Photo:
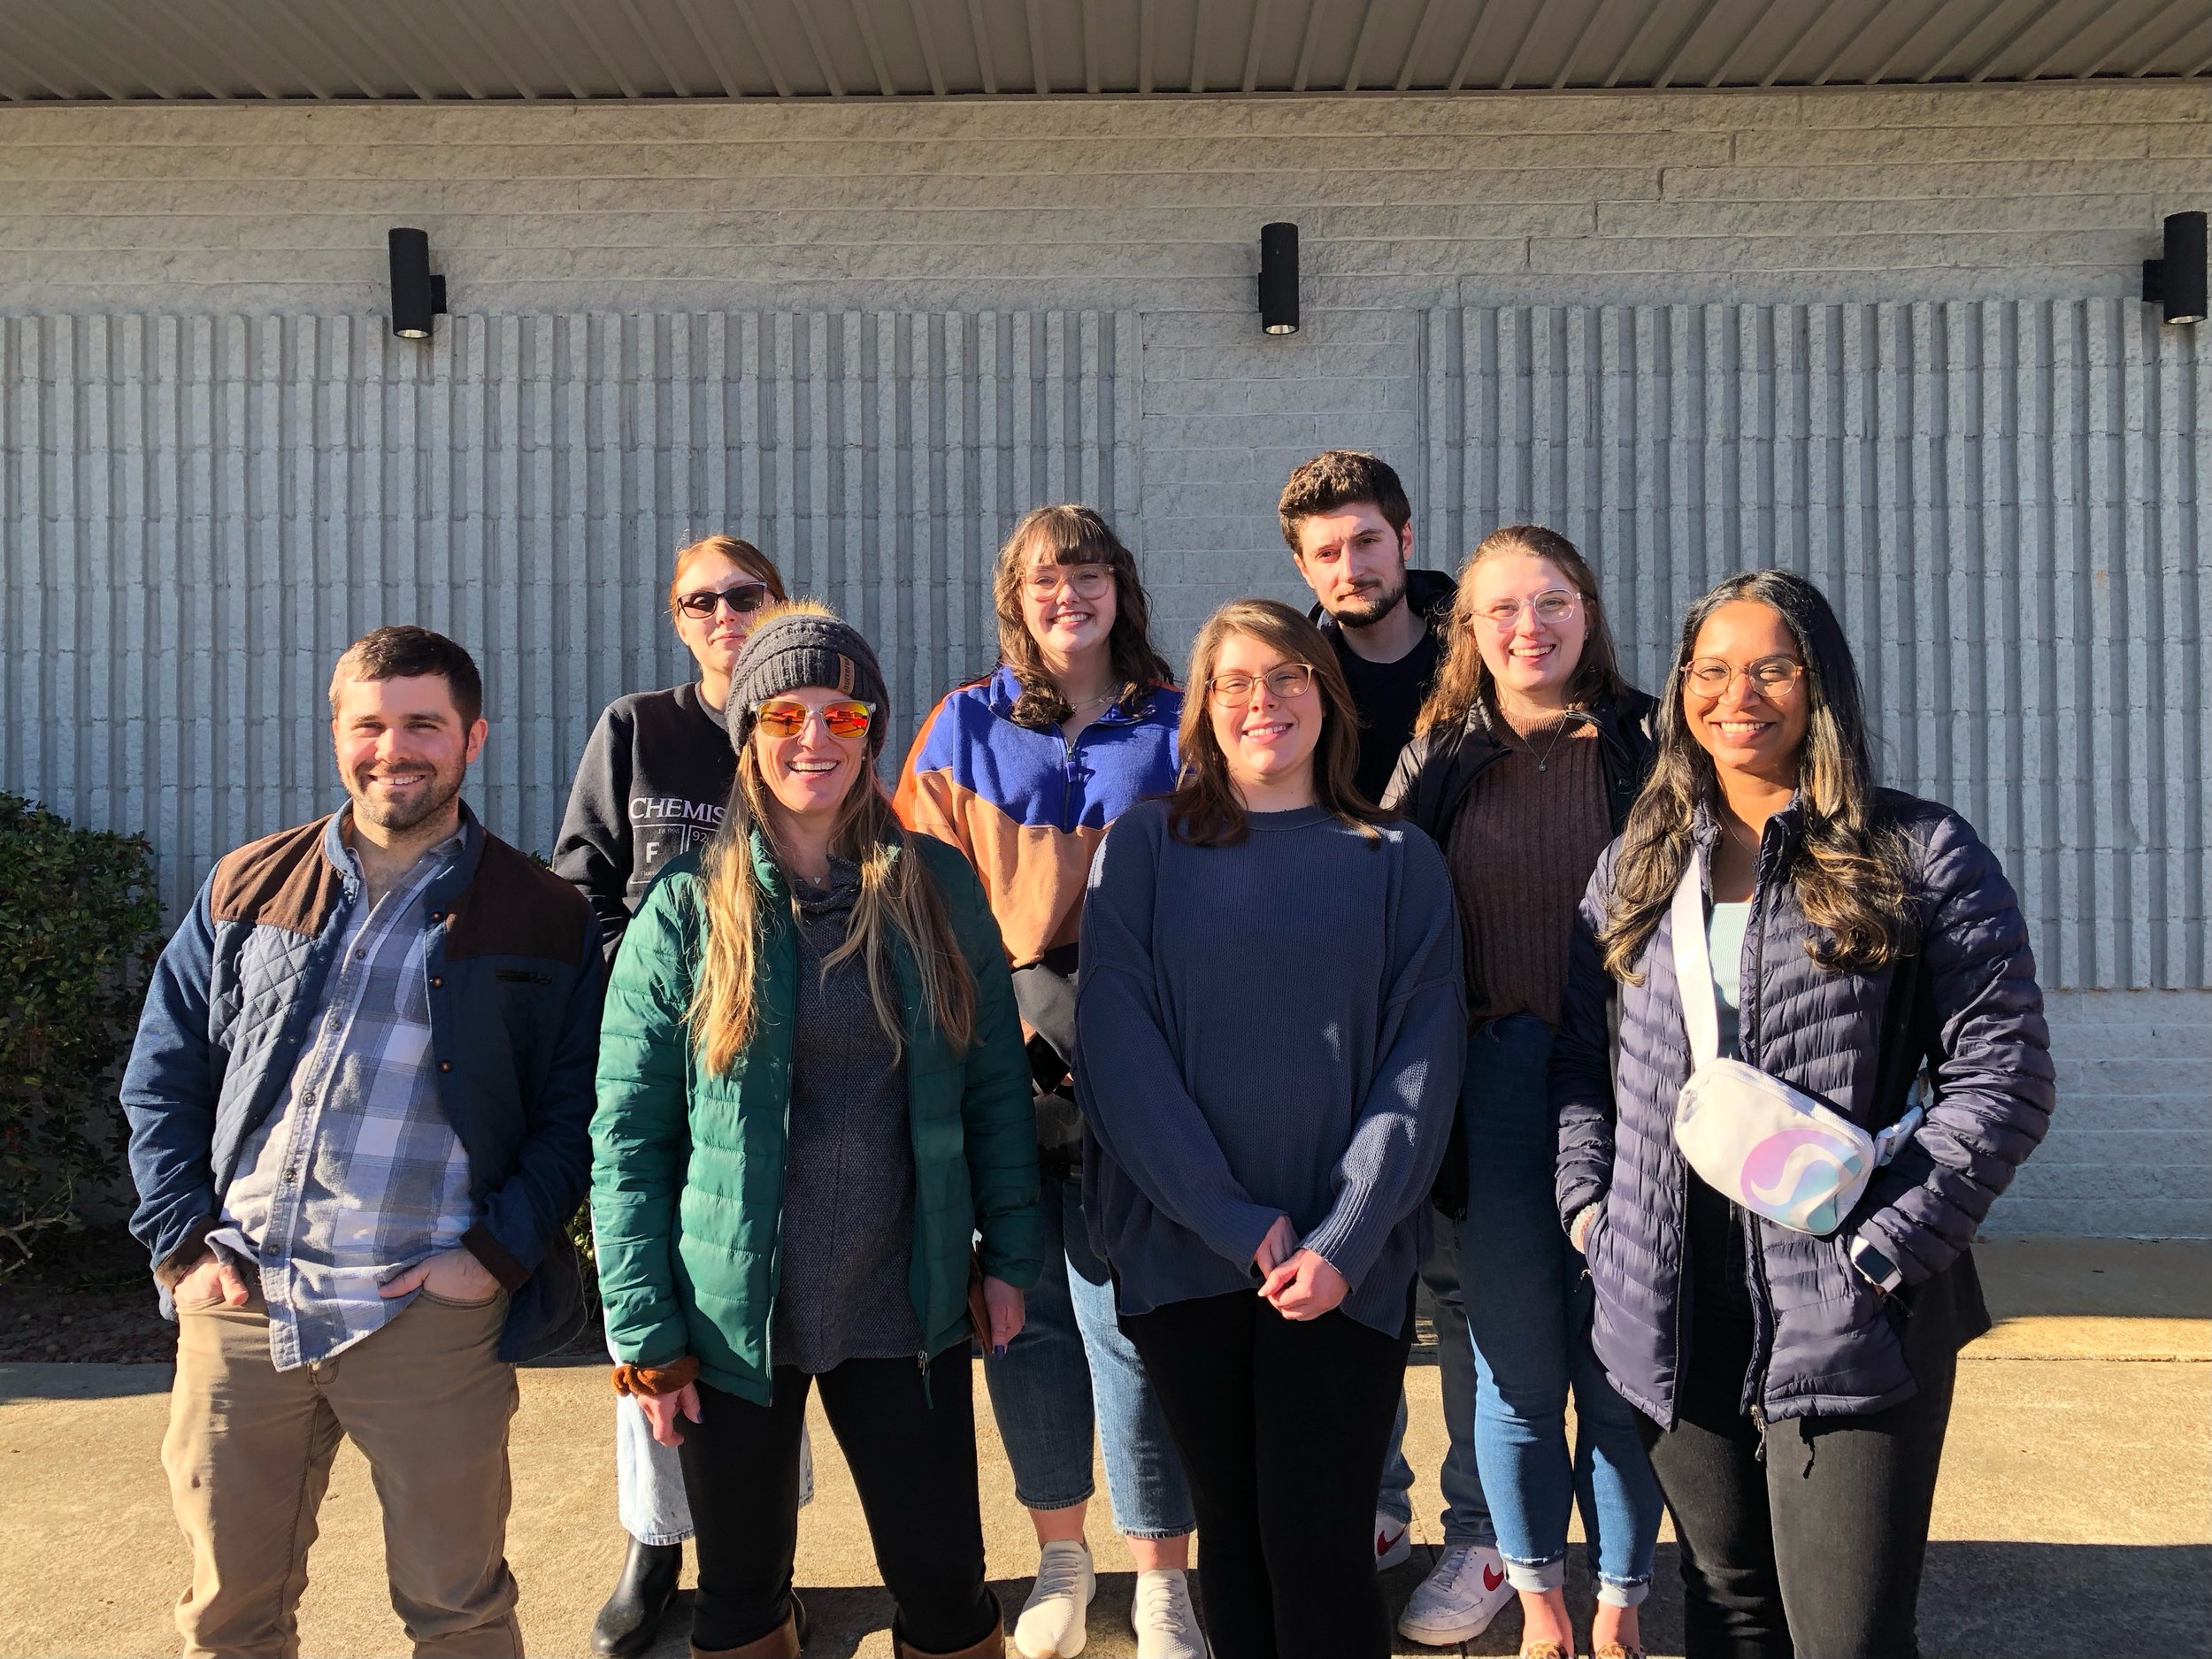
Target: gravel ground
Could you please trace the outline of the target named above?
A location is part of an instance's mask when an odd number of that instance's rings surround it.
[[[165,1362],[174,1357],[174,1330],[159,1314],[145,1253],[122,1225],[37,1235],[35,1256],[0,1281],[0,1362]]]

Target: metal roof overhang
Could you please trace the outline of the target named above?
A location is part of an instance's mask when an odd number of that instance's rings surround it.
[[[1485,92],[1522,89],[1810,87],[2186,79],[2212,77],[2212,4],[2201,0],[0,0],[0,98],[25,104],[232,100],[663,100]]]

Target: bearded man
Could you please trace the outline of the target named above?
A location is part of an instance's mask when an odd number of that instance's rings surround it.
[[[486,738],[480,677],[463,647],[419,626],[370,633],[340,658],[328,691],[336,762],[349,803],[334,814],[248,844],[219,860],[159,960],[122,1087],[138,1202],[132,1231],[150,1250],[164,1312],[180,1326],[164,1463],[195,1566],[176,1615],[188,1655],[296,1654],[297,1608],[319,1504],[340,1438],[351,1439],[370,1463],[383,1517],[390,1598],[417,1655],[519,1655],[516,1585],[504,1558],[515,1362],[561,1347],[584,1321],[579,1269],[565,1228],[586,1190],[603,959],[596,922],[577,890],[486,832],[460,795]]]
[[[1332,449],[1304,462],[1292,472],[1279,502],[1279,521],[1297,569],[1317,602],[1309,612],[1334,648],[1363,722],[1356,784],[1369,801],[1379,802],[1435,674],[1456,586],[1445,572],[1409,568],[1414,536],[1409,501],[1396,472],[1379,457],[1360,450]]]

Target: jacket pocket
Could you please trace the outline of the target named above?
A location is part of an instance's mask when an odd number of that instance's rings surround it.
[[[1609,1213],[1609,1194],[1597,1201],[1590,1223],[1584,1234],[1582,1255],[1586,1270],[1597,1260],[1602,1238],[1608,1230]]]

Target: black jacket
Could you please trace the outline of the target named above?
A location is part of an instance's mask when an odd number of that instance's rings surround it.
[[[1460,726],[1416,734],[1404,747],[1381,805],[1403,816],[1444,848],[1475,781],[1509,750],[1497,736],[1487,711],[1479,705]],[[1655,700],[1632,687],[1617,697],[1601,697],[1585,716],[1598,731],[1610,829],[1617,836],[1655,758]],[[1463,1123],[1455,1123],[1452,1142],[1432,1195],[1437,1208],[1456,1219],[1463,1219],[1467,1205],[1467,1175]]]
[[[1474,781],[1509,750],[1497,736],[1487,711],[1479,706],[1458,728],[1417,733],[1405,746],[1381,804],[1411,821],[1442,847]],[[1655,699],[1631,687],[1618,698],[1603,697],[1584,716],[1599,732],[1610,828],[1617,836],[1656,757]]]

